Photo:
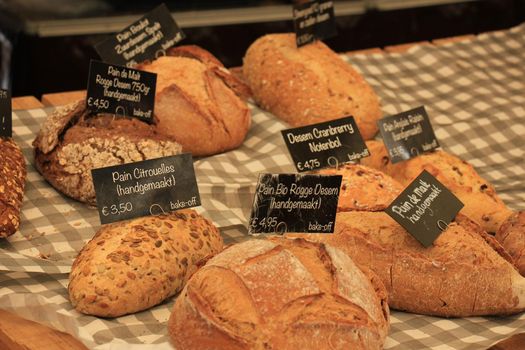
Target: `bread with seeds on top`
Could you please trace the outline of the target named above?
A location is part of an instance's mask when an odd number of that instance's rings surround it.
[[[75,309],[81,313],[103,317],[115,317],[144,310],[156,305],[179,292],[202,261],[222,251],[223,241],[216,227],[209,221],[192,210],[182,210],[165,215],[145,217],[104,225],[84,247],[74,261],[70,275],[68,289],[71,302]]]

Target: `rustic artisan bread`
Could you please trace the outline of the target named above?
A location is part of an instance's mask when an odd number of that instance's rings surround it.
[[[495,237],[508,252],[512,258],[515,266],[519,271],[521,275],[525,276],[525,211],[521,211],[513,214],[501,225],[495,236]]]
[[[308,239],[332,245],[344,251],[359,265],[371,268],[380,278],[387,288],[390,308],[424,314],[449,317],[460,317],[484,315],[512,314],[525,310],[525,280],[512,265],[508,255],[493,237],[485,233],[477,224],[460,214],[435,241],[431,247],[425,248],[397,223],[384,212],[363,212],[351,211],[338,214],[336,220],[336,232],[331,235],[322,234],[302,235],[295,234],[289,236],[304,236]]]
[[[75,199],[94,205],[96,200],[91,174],[91,169],[179,154],[182,147],[171,137],[157,132],[154,126],[149,125],[135,118],[117,118],[111,115],[101,115],[91,116],[85,109],[85,101],[79,101],[59,108],[47,117],[33,143],[36,168],[52,186],[61,192]]]
[[[20,210],[22,203],[24,191],[26,174],[26,168],[24,159],[21,151],[18,145],[10,138],[4,138],[0,137],[0,228],[0,238],[5,238],[15,233],[18,229],[20,221]]]
[[[157,74],[155,113],[157,121],[157,127],[160,132],[173,137],[181,144],[185,152],[190,152],[195,156],[203,156],[210,155],[233,149],[241,145],[246,135],[251,123],[250,111],[247,105],[236,93],[242,90],[243,83],[230,74],[216,59],[212,59],[200,49],[191,49],[167,51],[176,56],[162,56],[151,62],[141,64],[137,68]],[[235,89],[230,87],[236,85]]]
[[[298,48],[297,49],[294,34],[270,34],[257,39],[249,48],[245,55],[242,71],[246,81],[250,87],[254,98],[259,105],[295,127],[341,118],[350,115],[354,117],[364,139],[371,139],[377,132],[376,121],[382,116],[378,97],[360,74],[349,64],[345,62],[335,53],[320,41]]]
[[[403,188],[400,184],[389,176],[377,170],[361,165],[347,163],[337,168],[326,168],[318,171],[317,174],[328,175],[342,175],[342,179],[338,204],[338,211],[360,210],[371,211],[383,210],[386,207],[400,194]]]
[[[251,96],[251,91],[248,85],[239,77],[243,75],[235,74],[234,70],[226,69],[220,61],[208,51],[196,45],[183,45],[179,46],[175,46],[167,50],[167,55],[169,56],[186,57],[198,60],[210,68],[216,67],[220,68],[213,71],[222,79],[224,83],[238,95],[242,100],[247,101]]]
[[[84,247],[76,258],[72,267],[68,289],[71,302],[77,311],[87,314],[105,317],[114,317],[143,310],[158,304],[167,298],[179,292],[193,272],[197,270],[200,261],[219,252],[222,248],[223,242],[217,229],[207,220],[192,210],[183,210],[166,215],[145,217],[103,226],[97,233]]]
[[[405,186],[414,180],[425,169],[434,176],[458,197],[465,205],[461,212],[479,224],[484,229],[489,232],[496,232],[501,225],[512,213],[498,196],[493,186],[478,175],[474,168],[468,163],[442,150],[425,153],[412,159],[394,164],[390,162],[387,152],[382,142],[376,141],[368,141],[367,145],[372,155],[361,160],[363,164],[377,169],[386,173]]]
[[[357,268],[350,258],[339,250],[329,246],[305,241],[276,238],[269,240],[252,240],[231,246],[213,258],[192,276],[176,301],[168,326],[169,334],[176,349],[252,350],[275,349],[382,349],[388,330],[389,313],[384,288],[378,280],[367,276]]]

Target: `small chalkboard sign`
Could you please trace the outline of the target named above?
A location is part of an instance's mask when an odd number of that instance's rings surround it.
[[[353,117],[346,117],[340,119],[281,131],[285,142],[296,167],[299,172],[308,171],[320,168],[329,167],[336,167],[340,164],[357,160],[371,155],[361,135]]]
[[[282,234],[289,232],[312,233],[333,233],[342,176],[338,175],[279,174],[260,174],[254,199],[249,225],[249,234],[265,233]]]
[[[391,116],[380,119],[377,123],[385,145],[387,149],[392,163],[395,163],[415,157],[422,153],[430,151],[439,147],[439,143],[435,135],[427,113],[423,105],[420,107]]]
[[[390,204],[390,206],[384,211],[402,226],[424,246],[429,247],[439,235],[448,225],[453,220],[464,205],[458,198],[433,176],[425,170]]]
[[[297,48],[311,43],[317,40],[323,40],[337,35],[337,31],[334,12],[333,1],[321,0],[316,0],[298,4],[293,5],[293,19],[296,36],[296,40]]]
[[[156,84],[157,74],[133,69],[123,66],[112,65],[98,61],[91,60],[88,80],[86,104],[88,109],[94,112],[110,113],[119,116],[125,116],[134,117],[147,122],[152,122],[154,109]]]
[[[161,4],[150,12],[118,33],[103,41],[95,45],[95,49],[103,61],[119,65],[124,65],[129,67],[148,60],[152,60],[159,56],[164,54],[166,50],[178,43],[186,37],[171,15],[165,4]]]
[[[4,90],[0,89],[0,137],[12,137],[12,105],[11,94],[9,90]]]
[[[193,166],[193,160],[190,153],[183,154],[91,170],[92,174],[100,220],[102,224],[131,219],[138,217],[165,213],[176,210],[198,206],[201,203]]]

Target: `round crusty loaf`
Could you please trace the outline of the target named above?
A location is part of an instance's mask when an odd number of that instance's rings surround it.
[[[403,188],[400,184],[389,176],[377,170],[361,165],[347,163],[337,168],[328,168],[320,170],[317,173],[325,175],[342,175],[341,188],[338,203],[338,211],[348,211],[352,210],[363,211],[375,211],[384,210],[401,192]]]
[[[378,97],[360,74],[349,64],[345,62],[335,53],[320,41],[298,48],[296,46],[294,34],[270,34],[257,39],[246,52],[242,71],[256,101],[262,107],[294,126],[301,126],[350,116],[354,117],[364,139],[371,139],[378,131],[376,121],[382,116]]]
[[[213,258],[191,278],[177,299],[169,321],[169,334],[177,350],[199,349],[229,350],[346,349],[382,349],[388,330],[389,313],[384,288],[378,279],[370,278],[360,271],[348,256],[335,248],[302,240],[291,240],[280,238],[273,238],[269,240],[252,240],[232,246]]]
[[[183,210],[167,215],[145,217],[103,226],[97,233],[84,247],[76,258],[72,267],[68,289],[71,303],[78,312],[104,317],[115,317],[144,310],[160,303],[167,298],[179,292],[193,272],[197,270],[200,261],[219,252],[223,245],[222,239],[216,227],[193,210]]]
[[[91,169],[175,155],[181,153],[181,146],[171,137],[158,133],[154,127],[134,118],[116,118],[111,115],[90,116],[85,108],[85,101],[79,101],[57,109],[47,117],[33,143],[36,168],[52,186],[64,194],[80,201],[95,205],[96,199],[91,173]]]
[[[26,173],[26,167],[23,155],[18,145],[10,138],[6,138],[0,137],[0,230],[0,238],[5,238],[15,233],[18,229],[20,221],[20,209],[22,204],[24,192]]]
[[[208,65],[196,59],[184,57],[163,56],[149,63],[140,64],[139,69],[157,74],[155,114],[157,121],[157,130],[175,138],[182,145],[184,152],[190,152],[195,156],[203,156],[210,155],[236,148],[243,142],[251,122],[250,112],[247,105],[224,81],[224,68],[208,62]]]
[[[525,211],[521,211],[513,214],[502,224],[497,232],[495,237],[508,252],[512,258],[514,263],[521,275],[525,276]]]
[[[422,171],[426,170],[434,176],[458,197],[465,206],[460,212],[476,222],[486,231],[495,233],[504,221],[513,213],[498,196],[492,184],[481,178],[472,165],[442,150],[437,150],[423,154],[409,160],[393,164],[389,161],[388,152],[381,141],[368,141],[367,145],[372,155],[361,160],[362,164],[375,168],[391,176],[405,186],[411,183]]]

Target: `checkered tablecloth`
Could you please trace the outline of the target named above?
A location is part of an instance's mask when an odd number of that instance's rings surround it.
[[[344,57],[362,72],[381,98],[384,114],[389,115],[424,104],[443,148],[471,162],[484,177],[492,182],[508,205],[515,209],[525,209],[525,24],[510,30],[483,34],[469,41],[449,44],[445,46],[417,46],[402,54],[379,54]],[[132,344],[141,344],[140,348],[148,348],[143,344],[155,344],[155,349],[171,348],[168,342],[166,325],[174,298],[147,311],[113,319],[104,319],[82,315],[72,309],[67,296],[67,277],[72,261],[83,244],[92,237],[99,226],[98,211],[62,196],[47,184],[33,167],[31,143],[49,110],[36,109],[14,112],[14,138],[21,145],[28,164],[28,175],[19,232],[7,240],[0,241],[0,307],[71,333],[90,347],[100,349],[130,349]],[[246,225],[257,178],[259,172],[295,172],[279,131],[287,126],[270,114],[252,106],[253,125],[244,144],[237,150],[197,160],[195,166],[202,202],[199,210],[218,225],[227,243],[236,242],[246,239]],[[393,311],[391,329],[385,348],[390,349],[477,349],[486,347],[508,336],[525,330],[525,313],[509,317],[482,317],[455,319],[444,319]]]

